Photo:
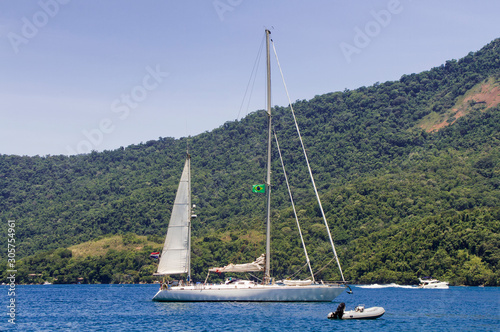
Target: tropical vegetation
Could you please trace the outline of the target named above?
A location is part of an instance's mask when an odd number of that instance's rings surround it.
[[[454,284],[477,285],[500,285],[500,106],[500,38],[478,51],[418,74],[404,75],[398,80],[317,96],[310,100],[295,101],[294,107],[346,279],[354,283],[416,283],[420,276],[436,276]],[[160,251],[186,152],[187,140],[192,158],[193,201],[198,218],[193,221],[193,278],[203,281],[209,267],[254,260],[264,251],[264,194],[252,193],[252,185],[265,182],[266,114],[257,110],[242,119],[226,123],[216,129],[186,139],[162,138],[113,150],[73,156],[34,156],[0,155],[0,234],[7,234],[8,220],[15,220],[17,282],[96,283],[153,282],[156,261],[148,256],[153,251]],[[314,198],[288,107],[274,106],[274,126],[279,140],[316,279],[340,280],[318,206]],[[273,225],[272,270],[277,277],[308,278],[305,260],[277,154],[273,151]],[[8,255],[5,249],[0,255],[6,267]],[[0,236],[1,247],[7,248],[7,239]],[[84,251],[79,246],[93,246],[94,250]],[[2,268],[4,280],[8,270]]]

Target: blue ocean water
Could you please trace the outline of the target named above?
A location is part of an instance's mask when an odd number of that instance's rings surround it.
[[[158,289],[158,285],[18,285],[16,289],[16,325],[8,324],[8,288],[1,285],[1,306],[4,311],[0,323],[0,330],[39,331],[144,331],[148,330],[169,331],[328,331],[336,330],[349,331],[500,331],[500,287],[451,287],[447,290],[417,289],[397,287],[376,287],[367,288],[353,286],[353,295],[344,293],[331,303],[159,303],[150,301]],[[327,320],[327,314],[335,309],[340,302],[346,302],[346,309],[352,309],[360,303],[367,307],[382,306],[387,312],[379,319],[366,321],[346,320]]]

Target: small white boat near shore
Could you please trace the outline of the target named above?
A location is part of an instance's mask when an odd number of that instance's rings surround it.
[[[431,279],[423,279],[419,278],[420,282],[418,288],[431,289],[448,289],[449,287],[449,283],[444,281],[438,281],[440,280],[429,278]]]
[[[333,319],[375,319],[381,317],[385,313],[385,309],[382,307],[375,307],[365,308],[365,305],[359,305],[353,310],[344,311],[345,307],[345,303],[340,303],[340,304],[335,312],[330,312],[326,318]]]

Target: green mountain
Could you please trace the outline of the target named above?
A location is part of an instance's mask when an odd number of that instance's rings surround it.
[[[500,39],[496,39],[479,51],[419,74],[403,75],[400,80],[317,96],[308,101],[297,101],[294,106],[325,210],[347,279],[356,282],[394,282],[415,283],[418,276],[431,275],[459,284],[500,285],[500,235],[500,134]],[[57,282],[99,282],[150,281],[154,263],[148,259],[148,250],[160,250],[185,155],[187,139],[160,138],[156,140],[115,150],[72,156],[25,157],[10,155],[0,155],[0,233],[8,234],[7,220],[15,220],[16,262],[20,280],[27,282],[56,277]],[[257,111],[239,121],[229,122],[214,130],[189,138],[189,148],[192,155],[192,190],[198,218],[193,224],[193,260],[194,278],[203,280],[209,266],[253,260],[264,250],[264,196],[251,191],[252,185],[263,182],[265,176],[266,118],[264,111]],[[326,234],[301,153],[289,109],[277,106],[273,108],[274,120],[313,266],[319,279],[340,280],[339,274],[330,259]],[[275,151],[273,166],[273,275],[306,277],[305,262],[288,198],[278,156]],[[70,246],[105,239],[118,234],[124,243],[137,244],[134,248],[125,246],[123,250],[100,247],[106,254],[81,256]],[[7,249],[8,236],[0,237],[0,244]],[[0,256],[5,263],[8,254],[4,249]]]

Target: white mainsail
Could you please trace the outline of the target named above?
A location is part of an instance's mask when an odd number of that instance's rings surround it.
[[[188,154],[184,167],[173,207],[168,228],[167,234],[158,267],[157,274],[164,275],[188,273],[190,264],[190,229],[191,215],[190,182],[190,158]]]

